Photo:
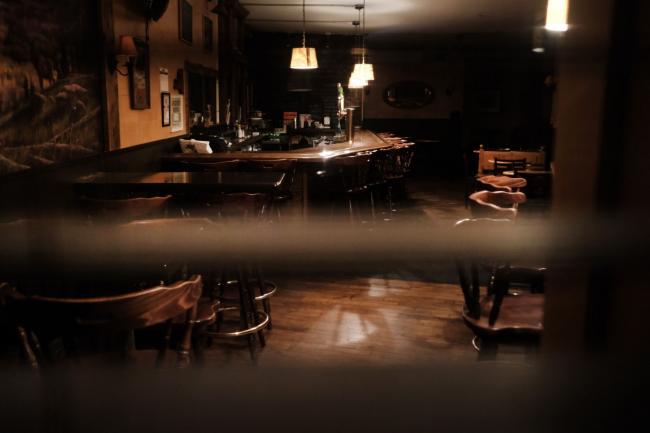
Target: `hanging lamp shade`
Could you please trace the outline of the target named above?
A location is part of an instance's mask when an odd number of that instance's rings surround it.
[[[318,69],[318,64],[315,47],[306,47],[306,23],[305,0],[303,0],[302,5],[303,30],[302,35],[302,47],[297,47],[292,49],[292,53],[290,67],[292,69]]]
[[[548,0],[547,8],[546,23],[545,28],[550,31],[560,32],[564,32],[568,30],[568,24],[567,20],[568,16],[569,0]]]
[[[353,89],[359,89],[365,87],[368,83],[362,76],[354,71],[353,71],[350,76],[348,83],[348,88]]]
[[[318,69],[318,64],[316,52],[316,49],[312,47],[304,47],[297,47],[292,49],[292,52],[290,68],[293,69]]]
[[[375,79],[374,74],[374,69],[372,64],[363,62],[364,63],[356,63],[354,69],[354,73],[358,74],[364,81],[372,81]]]

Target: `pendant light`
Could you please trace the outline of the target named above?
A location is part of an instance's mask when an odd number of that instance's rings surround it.
[[[366,19],[365,4],[365,0],[364,0],[363,5],[359,6],[363,11],[362,31],[361,35],[362,47],[362,62],[355,64],[354,72],[366,82],[371,81],[375,79],[374,74],[374,70],[373,65],[369,63],[365,63],[365,56],[366,52],[365,45],[365,29]]]
[[[355,68],[351,74],[348,83],[348,89],[359,89],[365,87],[368,83],[360,73],[355,66]],[[355,27],[355,41],[358,37],[358,32],[360,21],[361,20],[353,22],[353,24]],[[359,19],[360,17],[360,5],[356,7],[359,11]],[[356,46],[356,40],[355,43]]]
[[[314,69],[318,68],[318,65],[315,47],[306,47],[306,23],[305,0],[303,0],[302,5],[303,24],[302,43],[302,47],[293,48],[290,67],[292,69]]]
[[[364,87],[367,86],[368,82],[364,80],[362,76],[361,75],[354,72],[350,75],[350,77],[348,83],[348,88],[353,89],[359,89]]]
[[[568,24],[567,20],[568,16],[569,0],[548,0],[547,8],[546,23],[545,28],[550,31],[559,32],[564,32],[568,30]]]

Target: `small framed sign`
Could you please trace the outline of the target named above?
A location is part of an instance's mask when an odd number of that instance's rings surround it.
[[[161,100],[162,122],[162,127],[170,126],[171,120],[171,98],[169,92],[161,92]]]
[[[129,72],[130,95],[131,107],[133,109],[141,110],[150,108],[150,95],[149,72],[149,47],[147,42],[139,38],[134,38],[134,42],[137,50],[137,56],[130,65]]]
[[[184,129],[183,112],[183,107],[184,101],[182,95],[175,95],[171,97],[171,131],[174,132],[180,131]]]

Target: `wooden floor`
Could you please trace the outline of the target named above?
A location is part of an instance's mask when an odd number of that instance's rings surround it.
[[[451,362],[462,361],[475,362],[478,356],[471,343],[473,336],[460,317],[463,301],[453,261],[424,266],[404,264],[372,274],[351,276],[331,275],[284,277],[278,283],[278,293],[272,300],[273,330],[266,332],[267,342],[266,347],[257,351],[255,364],[260,365],[323,366],[350,365],[415,365],[434,361]],[[400,200],[397,212],[390,223],[399,229],[400,219],[424,221],[429,224],[451,226],[455,221],[471,216],[464,202],[464,186],[462,182],[431,180],[412,180],[407,184],[408,198]],[[216,339],[205,355],[206,365],[250,365],[252,361],[245,339]],[[499,347],[499,360],[507,362],[530,362],[530,354],[519,347]],[[521,206],[522,217],[536,218],[545,213],[544,206],[527,206],[528,211]]]
[[[288,278],[278,281],[279,291],[272,301],[273,313],[273,329],[267,333],[267,346],[257,352],[257,364],[326,365],[358,364],[369,365],[401,365],[436,361],[475,360],[477,355],[471,344],[472,334],[461,320],[462,296],[455,279],[452,263],[431,270],[391,269],[389,273],[354,277],[337,275]],[[392,223],[399,227],[400,216],[411,219],[420,218],[435,224],[450,224],[469,215],[464,206],[462,185],[427,181],[410,183],[409,198],[400,204],[400,209]],[[215,340],[204,356],[206,364],[251,364],[251,357],[244,338],[233,340]]]
[[[387,276],[373,276],[366,278],[324,278],[296,279],[280,282],[278,294],[273,300],[273,329],[267,333],[267,346],[257,352],[257,364],[335,365],[350,364],[392,365],[419,363],[435,360],[476,359],[476,354],[471,345],[472,334],[460,318],[462,299],[459,288],[454,285],[429,283],[401,279],[395,274]],[[249,363],[251,358],[243,338],[236,341],[216,340],[206,354],[206,364],[238,362]]]

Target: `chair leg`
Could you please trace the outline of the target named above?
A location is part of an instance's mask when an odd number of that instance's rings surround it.
[[[34,332],[29,332],[27,336],[28,340],[31,345],[36,356],[36,359],[43,359],[43,352],[38,338]]]
[[[204,357],[204,347],[208,345],[208,340],[211,340],[205,337],[204,332],[207,326],[203,325],[198,328],[194,327],[193,331],[193,335],[192,348],[196,365],[203,365]]]
[[[354,223],[354,211],[352,199],[351,197],[348,197],[348,203],[349,217],[350,223]]]
[[[254,290],[251,290],[248,275],[242,275],[243,280],[244,291],[246,295],[245,303],[247,301],[249,308],[249,312],[253,323],[256,325],[260,324],[261,322],[258,312],[256,303]],[[257,333],[258,338],[260,342],[261,347],[264,347],[266,343],[263,329],[260,329]]]
[[[156,365],[161,367],[165,357],[165,356],[170,346],[172,330],[173,328],[173,320],[168,320],[165,325],[165,331],[162,343],[157,356]]]
[[[238,281],[237,285],[239,293],[240,311],[240,317],[241,327],[244,329],[250,328],[249,315],[249,304],[247,292],[245,288],[244,277],[242,270],[238,268]],[[252,333],[246,336],[252,361],[256,362],[255,336]]]
[[[186,314],[186,322],[185,327],[178,354],[177,366],[180,368],[188,366],[190,361],[190,354],[192,339],[193,323],[196,318],[197,308],[195,304]]]
[[[266,284],[262,272],[259,267],[256,266],[254,270],[256,277],[257,283],[259,287],[260,293],[262,295],[266,294]],[[269,321],[267,327],[271,331],[272,327],[271,304],[269,299],[267,298],[262,300],[263,308],[265,312],[269,317]]]
[[[393,200],[392,195],[392,187],[393,186],[389,185],[387,187],[387,194],[389,209],[389,213],[394,212],[395,212]]]
[[[29,342],[27,334],[22,326],[17,327],[17,332],[22,345],[23,353],[28,364],[34,369],[38,369],[39,365],[35,354]]]
[[[478,347],[479,352],[478,355],[478,361],[492,361],[496,359],[498,350],[498,345],[496,341],[490,339],[475,337],[475,342],[478,338],[479,344],[474,347]]]

